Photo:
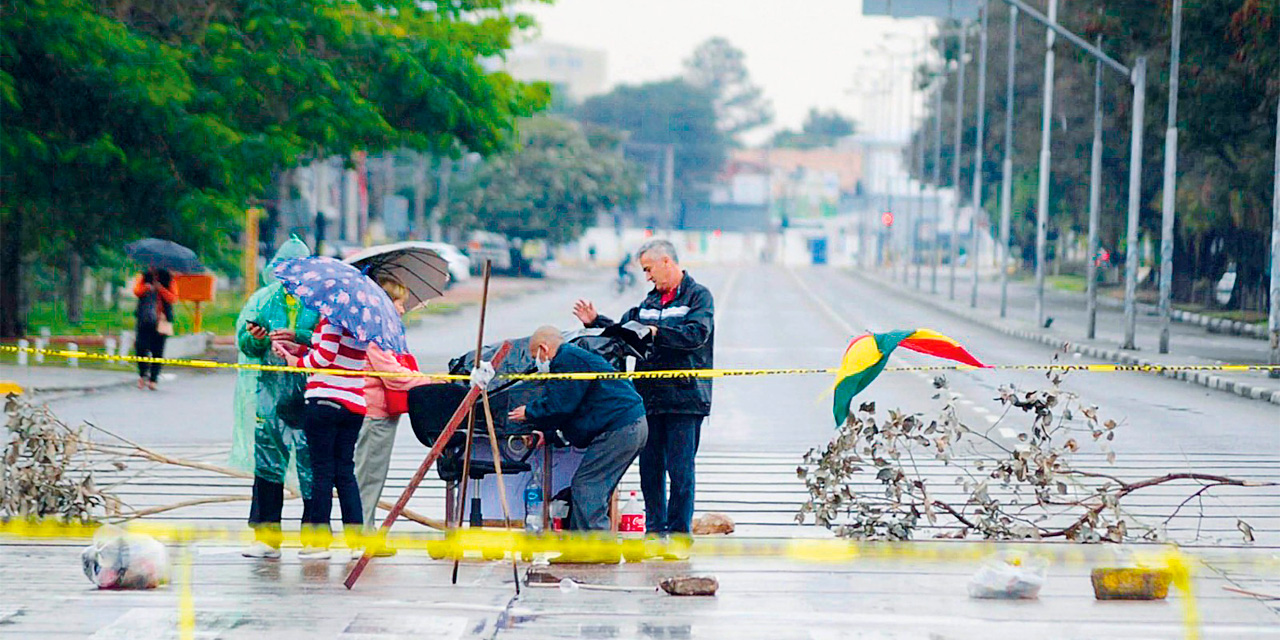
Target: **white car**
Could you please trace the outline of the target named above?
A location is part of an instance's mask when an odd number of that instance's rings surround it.
[[[439,242],[425,242],[424,245],[440,254],[447,262],[451,283],[460,283],[471,279],[471,259],[452,244]]]

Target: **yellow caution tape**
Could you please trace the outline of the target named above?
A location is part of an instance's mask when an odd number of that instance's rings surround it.
[[[897,542],[832,539],[745,538],[728,536],[705,536],[664,539],[620,539],[616,535],[585,532],[559,532],[537,535],[518,529],[467,528],[432,534],[386,532],[367,535],[354,531],[341,537],[348,547],[373,550],[388,545],[402,551],[425,551],[434,557],[457,557],[477,553],[487,558],[499,558],[510,552],[527,557],[536,554],[562,554],[585,555],[619,553],[626,557],[696,556],[703,557],[775,558],[814,563],[847,563],[857,561],[948,563],[977,563],[998,554],[1012,551],[1067,567],[1114,563],[1123,553],[1140,566],[1169,567],[1175,586],[1186,591],[1190,585],[1191,559],[1200,552],[1172,546],[1143,545],[1117,546],[1090,546],[1056,543],[1023,543],[980,541],[936,541]],[[116,526],[129,533],[143,534],[174,544],[211,543],[248,544],[255,540],[253,530],[134,521]],[[103,525],[14,518],[0,522],[0,544],[6,538],[46,540],[89,540]],[[1280,558],[1268,553],[1215,549],[1200,559],[1255,566],[1280,567]],[[280,542],[292,546],[313,546],[328,543],[329,532],[280,532]]]
[[[42,354],[47,356],[111,362],[143,363],[203,369],[222,369],[331,375],[355,377],[420,378],[455,381],[469,381],[469,375],[418,372],[410,373],[322,369],[243,363],[225,363],[208,360],[163,358],[105,354],[80,351],[28,348],[0,345],[0,353]],[[983,369],[963,364],[885,367],[884,372],[1000,371],[1041,371],[1115,373],[1125,372],[1148,373],[1223,371],[1227,372],[1270,371],[1280,370],[1280,365],[1244,365],[1232,364],[1210,365],[1030,364],[992,365]],[[754,369],[705,369],[610,372],[499,374],[496,378],[507,380],[579,380],[713,378],[795,375],[835,375],[837,368],[758,368]]]

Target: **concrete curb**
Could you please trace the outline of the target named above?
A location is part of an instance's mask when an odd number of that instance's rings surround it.
[[[1176,322],[1197,325],[1205,328],[1211,332],[1253,338],[1261,340],[1268,340],[1266,326],[1235,321],[1224,318],[1219,318],[1182,310],[1174,309],[1171,313],[1171,319]],[[1114,309],[1123,309],[1123,302],[1109,297],[1098,297],[1099,305]],[[1153,305],[1143,303],[1138,305],[1138,309],[1142,313],[1153,315],[1157,314],[1157,308]]]
[[[877,278],[852,270],[850,275],[892,294],[904,296],[953,316],[990,328],[1010,336],[1117,364],[1151,366],[1156,366],[1160,364],[1117,349],[1112,349],[1074,343],[1035,331],[1016,328],[992,320],[974,312],[958,309],[925,295],[892,286]],[[1280,405],[1280,391],[1226,378],[1209,372],[1185,371],[1171,371],[1158,374],[1166,377],[1237,395],[1242,397]]]

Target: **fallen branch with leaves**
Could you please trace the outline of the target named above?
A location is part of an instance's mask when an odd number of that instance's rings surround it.
[[[1256,482],[1207,473],[1173,472],[1130,482],[1111,474],[1079,469],[1072,462],[1085,445],[1094,448],[1112,465],[1117,453],[1112,449],[1119,423],[1099,418],[1097,406],[1085,406],[1076,394],[1061,389],[1065,370],[1048,371],[1049,388],[1027,392],[1003,386],[997,399],[1006,409],[998,423],[980,431],[962,424],[945,377],[935,378],[934,385],[943,404],[937,416],[926,421],[921,415],[890,411],[883,419],[872,402],[853,410],[826,448],[809,450],[797,472],[810,493],[795,519],[801,524],[811,520],[845,538],[907,540],[925,526],[938,531],[933,537],[961,539],[974,535],[993,540],[1033,540],[1059,538],[1079,542],[1121,542],[1138,537],[1148,540],[1163,539],[1160,528],[1139,522],[1123,510],[1122,501],[1137,493],[1170,483],[1195,482],[1202,485],[1178,505],[1162,524],[1167,525],[1186,505],[1218,487],[1275,487],[1273,482]],[[962,488],[963,500],[942,500],[921,469],[916,457],[937,461],[954,471],[953,484]],[[1030,429],[1019,433],[1011,444],[991,435],[1010,414],[1030,417]],[[1253,541],[1252,527],[1242,520],[1236,522],[1246,541]],[[859,489],[871,482],[870,473],[880,489]]]
[[[31,404],[14,395],[8,395],[5,405],[6,424],[9,435],[4,451],[3,483],[0,487],[0,515],[25,518],[52,518],[86,523],[101,520],[118,523],[195,506],[252,500],[250,495],[203,497],[139,509],[131,508],[110,490],[129,480],[105,487],[97,485],[93,468],[95,464],[109,464],[117,471],[126,471],[129,459],[200,470],[225,476],[253,480],[253,474],[196,460],[178,458],[159,452],[91,423],[71,428],[56,417],[48,407]],[[438,530],[445,530],[445,523],[406,509],[401,512],[402,518]],[[96,432],[113,439],[112,443],[97,442],[87,437],[87,432]],[[286,500],[301,498],[296,490],[286,487]],[[378,501],[379,508],[389,511],[393,505],[390,501]],[[89,458],[90,452],[104,456],[96,460]]]

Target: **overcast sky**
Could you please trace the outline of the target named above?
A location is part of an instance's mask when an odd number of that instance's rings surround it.
[[[557,0],[551,5],[526,5],[526,9],[539,20],[542,40],[606,51],[608,58],[608,79],[610,86],[670,78],[681,73],[682,63],[700,42],[722,35],[745,53],[748,71],[774,105],[776,116],[773,128],[798,128],[810,107],[834,108],[855,119],[885,122],[889,116],[882,107],[873,116],[870,101],[847,93],[857,82],[870,83],[876,74],[863,70],[868,67],[883,68],[890,65],[887,56],[863,54],[881,44],[883,33],[898,33],[885,45],[903,52],[924,43],[925,22],[861,16],[862,0]],[[898,70],[905,83],[910,54],[899,57]],[[758,142],[769,135],[766,130],[747,136],[747,142]]]

